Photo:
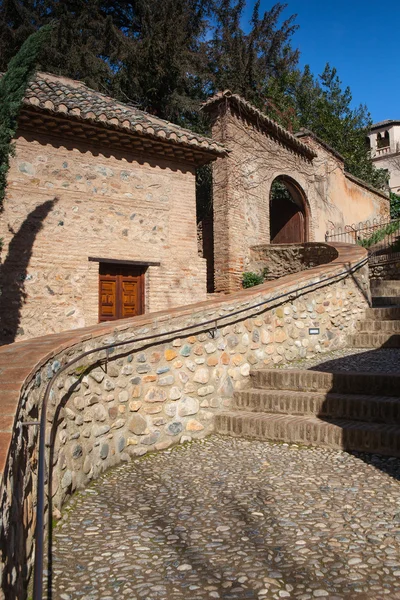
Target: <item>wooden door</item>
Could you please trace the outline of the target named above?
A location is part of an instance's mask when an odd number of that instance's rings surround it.
[[[281,200],[274,200],[271,204],[270,211],[270,244],[301,243],[305,243],[305,222],[304,215],[300,208],[292,201],[279,199]]]
[[[113,320],[135,316],[144,313],[144,271],[134,267],[127,265],[100,263],[99,284],[99,322]]]

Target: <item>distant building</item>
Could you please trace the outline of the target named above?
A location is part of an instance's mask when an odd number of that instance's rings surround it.
[[[372,126],[369,136],[369,140],[371,151],[371,156],[374,163],[377,168],[387,170],[390,176],[389,183],[390,191],[399,194],[400,192],[400,120],[386,120],[377,123]]]

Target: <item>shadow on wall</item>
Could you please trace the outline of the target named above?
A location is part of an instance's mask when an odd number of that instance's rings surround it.
[[[0,265],[0,345],[13,343],[18,333],[23,333],[20,328],[21,309],[26,300],[25,281],[35,239],[42,227],[45,220],[59,199],[55,198],[43,203],[35,208],[26,218],[17,232],[10,230],[13,235],[4,263]]]
[[[333,377],[330,389],[326,391],[325,396],[317,416],[321,420],[340,428],[341,445],[344,450],[396,479],[400,479],[400,335],[393,335],[379,348],[324,362],[314,366],[310,370],[332,373]],[[358,428],[353,428],[356,421]],[[398,348],[394,354],[393,348]]]

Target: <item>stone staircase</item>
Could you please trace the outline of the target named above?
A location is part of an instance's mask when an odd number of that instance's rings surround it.
[[[355,348],[378,348],[383,347],[400,348],[400,281],[392,280],[371,280],[372,308],[366,310],[365,319],[357,323],[357,333],[348,336],[348,346]]]
[[[292,370],[267,369],[251,372],[251,388],[235,393],[231,410],[216,416],[216,432],[229,435],[349,450],[371,452],[393,456],[400,456],[400,375],[372,373],[354,373],[342,372],[330,373],[306,370]],[[365,319],[357,324],[358,333],[349,336],[349,346],[354,347],[374,348],[383,347],[400,347],[400,282],[387,282],[375,282],[372,287],[373,299],[373,308],[366,310]]]

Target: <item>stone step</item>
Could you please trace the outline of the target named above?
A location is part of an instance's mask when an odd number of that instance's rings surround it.
[[[389,333],[400,333],[400,320],[379,320],[368,319],[356,322],[356,327],[359,332],[372,333],[376,332]]]
[[[378,321],[391,321],[395,319],[400,319],[400,306],[395,307],[381,308],[367,308],[365,312],[365,319],[375,319]]]
[[[390,307],[400,307],[400,297],[398,296],[373,296],[372,299],[372,307],[378,307],[376,308],[389,306]]]
[[[400,456],[400,428],[394,425],[358,422],[342,419],[323,420],[315,417],[304,417],[251,412],[237,412],[232,411],[216,415],[215,422],[215,432],[222,434],[240,437],[245,437],[268,441],[277,441],[338,449],[351,450],[376,453],[393,456]]]
[[[370,308],[366,309],[365,314],[366,319],[387,320],[391,320],[400,319],[400,307],[388,307],[386,308]]]
[[[326,392],[348,394],[358,394],[400,397],[400,375],[390,375],[378,373],[367,373],[339,372],[331,373],[308,370],[284,369],[259,369],[250,372],[251,388],[271,390],[287,390],[309,392]]]
[[[400,296],[400,281],[396,280],[370,280],[370,286],[371,292],[373,296]]]
[[[258,389],[249,389],[235,393],[232,410],[237,411],[292,415],[351,419],[355,421],[374,422],[400,425],[400,398],[384,396],[378,396],[313,392],[298,392],[290,390],[269,391]]]
[[[400,334],[390,333],[372,333],[361,333],[351,334],[347,336],[347,346],[355,348],[400,348]]]

